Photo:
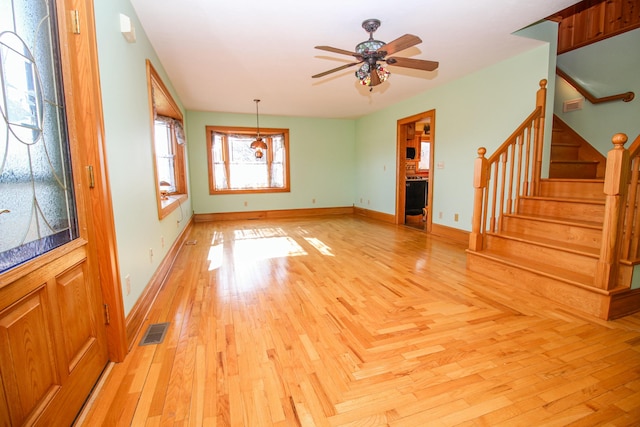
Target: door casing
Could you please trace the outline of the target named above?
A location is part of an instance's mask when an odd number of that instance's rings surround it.
[[[426,119],[430,119],[431,146],[430,150],[429,169],[429,179],[427,185],[427,189],[428,193],[427,198],[429,208],[427,212],[425,231],[430,232],[432,228],[432,206],[434,183],[434,173],[433,175],[436,132],[436,109],[430,110],[397,120],[397,128],[396,133],[397,137],[396,152],[396,195],[395,224],[405,224],[405,186],[406,164],[406,141],[404,127],[409,124],[418,122]]]

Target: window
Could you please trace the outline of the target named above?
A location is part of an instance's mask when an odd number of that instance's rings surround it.
[[[288,146],[289,134],[288,129],[261,129],[260,134],[267,147],[261,157],[256,156],[256,152],[251,148],[251,144],[256,138],[256,128],[218,127],[206,127],[208,155],[210,194],[249,192],[290,192],[289,177]]]
[[[185,167],[185,139],[181,112],[164,84],[148,59],[147,68],[150,103],[152,107],[151,115],[153,123],[152,130],[156,196],[157,200],[159,217],[161,219],[177,208],[181,202],[187,198],[187,191]]]
[[[420,171],[427,170],[428,172],[430,165],[430,141],[426,141],[422,140],[420,143],[420,158],[418,168]]]

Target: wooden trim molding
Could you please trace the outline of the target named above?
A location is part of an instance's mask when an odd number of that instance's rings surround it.
[[[99,274],[103,303],[109,306],[110,320],[106,327],[109,360],[118,362],[123,360],[127,354],[123,302],[117,251],[115,225],[108,171],[104,129],[102,94],[100,87],[96,33],[94,15],[93,0],[68,0],[65,4],[66,10],[78,10],[80,22],[86,26],[86,30],[68,39],[67,48],[71,51],[70,71],[72,90],[83,99],[77,106],[78,112],[78,139],[82,148],[83,168],[92,167],[94,179],[94,187],[88,192],[90,209],[88,229],[92,243],[96,248]]]
[[[276,210],[258,211],[234,212],[209,213],[203,214],[194,214],[195,222],[235,220],[265,219],[274,218],[289,218],[309,216],[339,215],[350,214],[354,213],[354,207],[348,207],[317,208],[297,209]]]
[[[469,232],[467,231],[433,223],[430,235],[431,234],[437,236],[445,238],[467,245],[469,241]]]
[[[366,209],[358,207],[354,207],[354,214],[392,224],[396,223],[394,215]]]
[[[162,287],[163,283],[170,271],[177,256],[187,239],[193,225],[193,217],[192,217],[176,240],[174,242],[147,285],[145,289],[126,318],[126,333],[129,351],[135,343],[136,337],[143,325],[149,311]]]

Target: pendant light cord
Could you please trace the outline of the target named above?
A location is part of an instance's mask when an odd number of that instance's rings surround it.
[[[256,104],[256,112],[257,130],[257,137],[259,140],[260,136],[259,119],[258,104],[260,101],[260,99],[254,99],[254,101]]]

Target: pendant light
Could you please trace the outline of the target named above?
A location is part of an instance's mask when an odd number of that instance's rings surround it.
[[[255,140],[250,145],[251,149],[255,150],[255,156],[258,160],[263,157],[263,150],[266,150],[268,147],[266,143],[265,143],[260,135],[259,121],[258,104],[260,101],[260,99],[253,99],[256,104],[256,110],[257,132],[257,136]]]

